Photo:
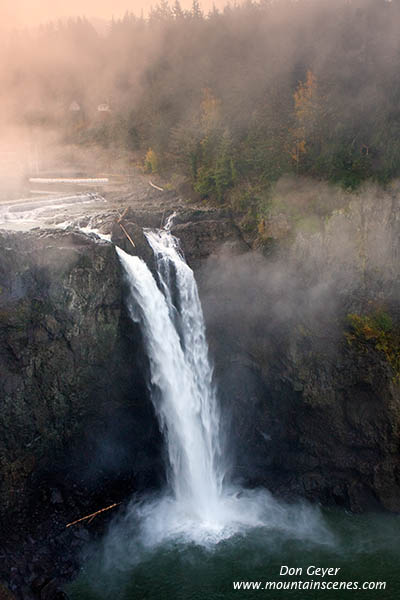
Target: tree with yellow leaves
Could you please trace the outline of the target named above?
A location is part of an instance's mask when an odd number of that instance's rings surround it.
[[[159,166],[159,162],[158,157],[155,151],[151,148],[149,148],[146,154],[144,164],[146,174],[147,173],[151,173],[155,174],[158,173]]]
[[[292,159],[296,165],[296,170],[298,171],[301,159],[308,152],[308,145],[314,129],[319,111],[319,103],[317,85],[317,77],[308,69],[305,82],[299,82],[293,96],[294,100],[295,126],[291,133],[292,133],[293,142],[290,148],[290,154]]]

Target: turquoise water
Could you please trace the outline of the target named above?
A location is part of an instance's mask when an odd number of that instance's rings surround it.
[[[99,545],[93,559],[86,564],[78,578],[67,590],[71,600],[189,600],[254,599],[264,597],[274,600],[289,598],[294,600],[343,598],[397,600],[400,596],[400,516],[378,514],[354,515],[338,510],[324,510],[321,515],[329,535],[325,536],[316,534],[315,539],[290,538],[290,533],[263,527],[251,529],[219,542],[205,546],[177,540],[165,541],[153,548],[135,550],[135,545],[127,545],[125,537],[131,535],[126,529],[121,536],[122,553],[116,554],[106,541]],[[289,589],[233,590],[233,581],[260,581],[263,587],[265,582],[316,581],[358,582],[360,589],[364,582],[386,582],[386,590],[333,590]],[[307,576],[306,569],[310,566],[340,568],[336,576]],[[279,576],[281,565],[304,569],[301,576]]]

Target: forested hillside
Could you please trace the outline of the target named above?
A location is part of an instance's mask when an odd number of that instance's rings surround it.
[[[98,32],[84,17],[61,23],[51,23],[36,32],[15,33],[2,41],[5,62],[1,84],[8,92],[2,104],[2,114],[21,124],[59,129],[65,141],[82,144],[98,144],[132,153],[150,171],[168,175],[172,180],[189,182],[196,194],[215,203],[229,202],[236,210],[244,212],[262,229],[263,215],[267,212],[271,185],[286,173],[339,183],[343,189],[355,189],[368,178],[386,184],[400,175],[400,0],[267,0],[227,6],[224,10],[205,14],[196,0],[190,11],[183,11],[179,3],[163,0],[145,18],[129,14],[110,23],[106,34]]]

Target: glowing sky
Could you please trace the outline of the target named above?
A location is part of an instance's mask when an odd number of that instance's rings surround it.
[[[22,26],[37,25],[42,22],[70,16],[83,16],[110,19],[113,15],[117,17],[122,15],[128,10],[140,15],[142,9],[146,13],[151,6],[157,4],[157,0],[0,0],[0,22],[2,26]],[[220,8],[227,4],[227,0],[201,0],[202,9],[208,10],[213,4]],[[192,0],[181,0],[181,4],[185,9],[191,6]]]

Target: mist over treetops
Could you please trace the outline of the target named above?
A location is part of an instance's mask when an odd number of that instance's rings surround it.
[[[141,159],[150,172],[173,173],[187,181],[198,196],[219,202],[228,201],[239,209],[246,203],[259,211],[259,197],[283,175],[305,175],[353,189],[368,178],[385,183],[400,175],[400,0],[275,0],[251,1],[204,13],[197,0],[185,11],[178,2],[161,1],[145,18],[128,13],[121,19],[111,21],[106,31],[100,32],[86,19],[80,18],[44,25],[37,31],[15,32],[2,38],[1,123],[56,130],[66,142],[123,148]]]

